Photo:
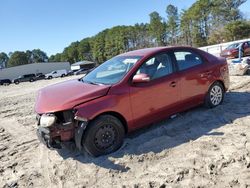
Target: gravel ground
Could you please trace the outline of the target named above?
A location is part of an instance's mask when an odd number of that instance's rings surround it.
[[[39,89],[51,84],[74,78],[70,77],[39,81],[31,83],[22,83],[18,85],[0,86],[0,187],[163,187],[250,187],[250,76],[232,76],[230,90],[226,95],[224,103],[216,108],[210,109],[199,107],[177,115],[175,119],[167,119],[142,130],[133,133],[127,136],[121,149],[112,154],[97,158],[93,158],[75,151],[63,150],[50,150],[38,142],[35,132],[36,128],[34,105],[36,93]]]

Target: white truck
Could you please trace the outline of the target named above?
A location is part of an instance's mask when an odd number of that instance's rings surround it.
[[[50,79],[59,77],[63,77],[67,75],[67,71],[65,70],[56,70],[54,71],[50,72],[52,73],[45,74],[45,79]]]

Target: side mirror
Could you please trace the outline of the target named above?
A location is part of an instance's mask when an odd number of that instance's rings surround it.
[[[146,83],[150,81],[150,77],[146,74],[144,73],[139,73],[141,74],[134,75],[133,80],[132,78],[132,83]]]

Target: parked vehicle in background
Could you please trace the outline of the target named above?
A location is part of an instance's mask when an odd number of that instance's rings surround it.
[[[190,47],[159,47],[133,51],[117,56],[107,61],[96,68],[84,77],[80,79],[76,79],[60,83],[41,89],[37,96],[35,107],[38,123],[38,137],[48,148],[60,148],[65,143],[74,143],[79,150],[85,149],[88,153],[94,156],[104,155],[119,149],[123,142],[125,134],[132,131],[161,120],[177,113],[202,104],[210,108],[220,105],[229,86],[229,77],[228,66],[225,58],[218,58],[206,52]]]
[[[68,76],[74,75],[75,72],[79,70],[72,70],[68,72],[67,75]]]
[[[40,80],[45,79],[45,75],[42,73],[37,73],[35,79],[36,80]]]
[[[11,80],[9,79],[1,79],[0,81],[0,85],[10,85],[11,84]]]
[[[12,81],[14,82],[12,83],[19,84],[21,82],[26,82],[27,81],[31,82],[35,81],[35,79],[36,75],[34,74],[27,74],[20,76]]]
[[[59,77],[63,77],[67,75],[67,71],[65,70],[57,70],[53,71],[51,73],[45,74],[45,78],[48,79],[56,78]]]
[[[239,56],[239,47],[242,43],[243,53],[243,57],[246,56],[250,56],[250,41],[244,41],[246,42],[236,43],[230,45],[225,49],[221,52],[220,56],[223,57],[231,59],[234,58],[238,58]]]
[[[87,73],[89,69],[83,68],[81,69],[80,69],[73,74],[75,75],[86,74]]]

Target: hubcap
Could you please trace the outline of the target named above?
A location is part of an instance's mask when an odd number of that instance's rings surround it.
[[[222,100],[223,92],[221,88],[222,87],[220,87],[216,85],[211,89],[210,94],[210,99],[213,105],[219,105]]]
[[[112,125],[102,125],[97,131],[95,135],[94,142],[97,148],[102,149],[106,149],[113,145],[115,142],[117,134],[116,131]]]

